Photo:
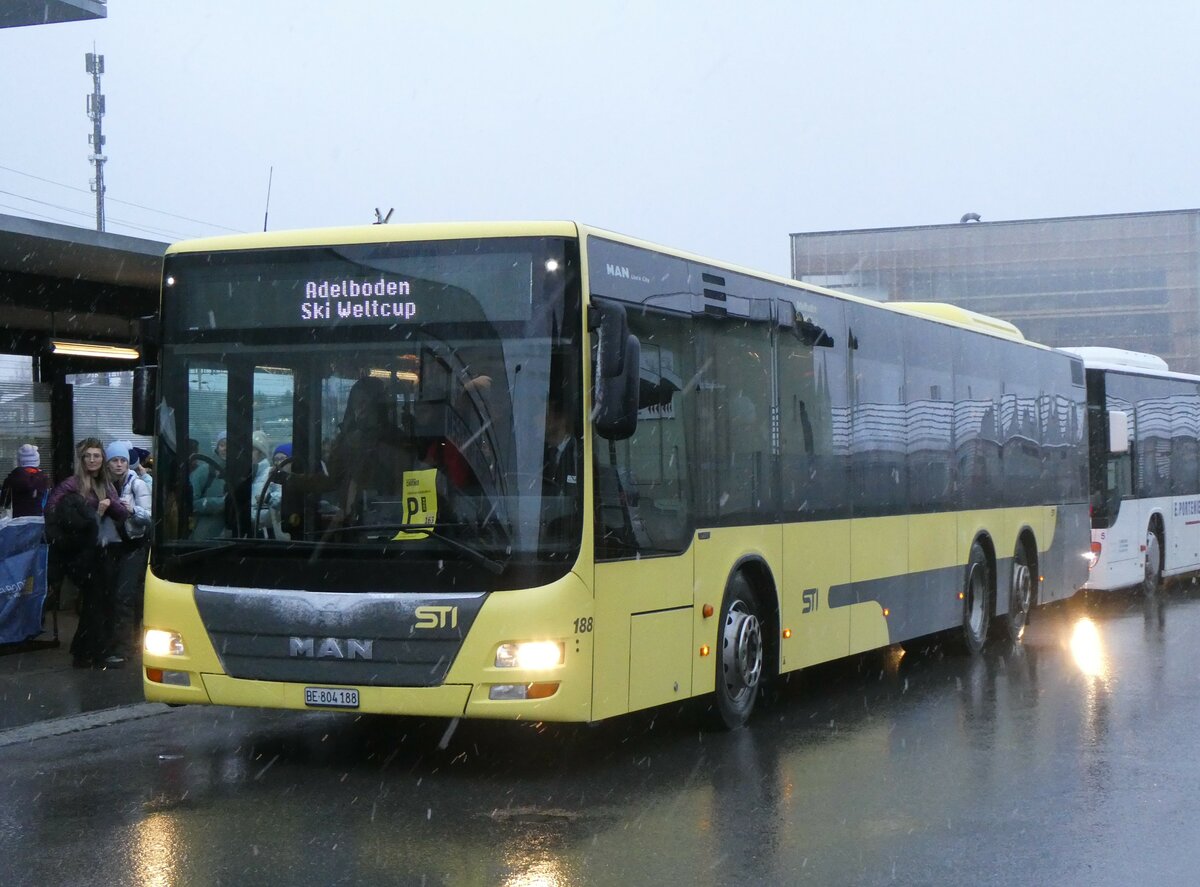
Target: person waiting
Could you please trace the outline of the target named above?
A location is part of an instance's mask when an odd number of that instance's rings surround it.
[[[45,502],[49,488],[49,478],[40,468],[40,454],[37,446],[27,443],[19,447],[17,454],[17,466],[5,479],[0,490],[0,508],[10,508],[13,518],[42,516]]]

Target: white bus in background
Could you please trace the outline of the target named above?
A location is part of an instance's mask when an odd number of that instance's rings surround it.
[[[1101,347],[1062,348],[1084,359],[1089,417],[1089,482],[1092,523],[1091,569],[1085,589],[1106,590],[1141,586],[1146,593],[1154,594],[1165,576],[1177,576],[1200,570],[1200,376],[1171,372],[1165,361],[1153,355]]]

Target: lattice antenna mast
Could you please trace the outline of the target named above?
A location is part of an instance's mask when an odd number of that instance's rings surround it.
[[[104,71],[104,56],[94,52],[86,54],[86,71],[93,76],[93,93],[88,96],[87,113],[93,124],[93,132],[89,137],[89,142],[93,147],[88,159],[95,164],[95,177],[90,182],[91,188],[96,196],[96,230],[105,231],[104,190],[103,166],[107,159],[102,150],[106,140],[102,133],[102,121],[105,111],[105,98],[101,91],[101,76]]]

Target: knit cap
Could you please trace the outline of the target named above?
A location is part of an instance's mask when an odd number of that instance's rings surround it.
[[[255,431],[252,435],[252,447],[259,450],[265,456],[270,450],[269,442],[264,432],[260,431]]]
[[[280,443],[275,447],[272,455],[275,456],[281,454],[289,458],[292,456],[292,447],[291,443]]]
[[[128,461],[130,456],[131,443],[126,440],[116,440],[109,443],[105,450],[105,456],[106,460],[110,460],[114,458],[122,458]]]
[[[40,466],[40,454],[37,446],[30,444],[24,444],[18,448],[17,455],[18,467],[36,467]]]

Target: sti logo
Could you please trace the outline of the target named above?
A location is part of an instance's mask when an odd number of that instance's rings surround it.
[[[456,628],[458,624],[458,606],[436,606],[428,605],[416,607],[415,612],[417,619],[415,629],[431,629]]]
[[[802,591],[802,596],[803,606],[802,613],[806,614],[816,611],[819,605],[819,601],[816,588],[809,588]]]
[[[626,266],[615,265],[610,263],[606,263],[606,272],[608,276],[618,277],[620,278],[629,279],[631,275],[629,270]]]

